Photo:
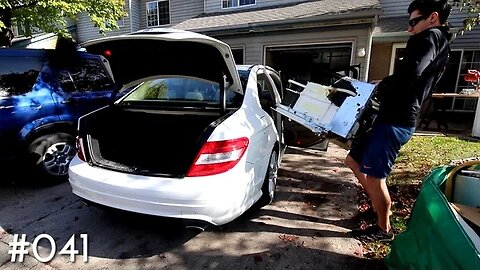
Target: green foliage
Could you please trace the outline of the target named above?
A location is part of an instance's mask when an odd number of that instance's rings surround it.
[[[466,13],[466,17],[463,22],[463,29],[461,30],[461,34],[463,34],[465,30],[466,31],[470,31],[474,28],[473,27],[479,24],[480,24],[480,1],[478,0],[450,0],[451,5],[455,8]]]
[[[35,28],[45,32],[56,33],[62,36],[69,36],[67,29],[68,20],[76,20],[77,14],[84,12],[87,13],[94,24],[103,33],[118,27],[116,21],[123,18],[127,15],[124,9],[124,0],[0,0],[0,11],[7,9],[11,9],[13,19],[18,25],[22,25],[25,29],[26,35],[30,35]],[[0,21],[0,27],[4,24],[8,24],[4,21]],[[5,20],[9,18],[2,18]]]
[[[165,82],[157,83],[155,81],[151,81],[151,82],[146,83],[144,87],[147,89],[144,99],[146,100],[150,100],[165,99],[167,98],[168,88],[168,87]]]

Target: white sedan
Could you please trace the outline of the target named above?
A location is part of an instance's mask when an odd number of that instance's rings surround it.
[[[84,116],[79,120],[77,144],[78,154],[72,161],[69,168],[69,180],[74,194],[88,201],[114,208],[141,213],[167,217],[198,220],[218,225],[232,221],[256,203],[263,205],[270,203],[274,198],[278,168],[284,149],[281,115],[272,109],[281,101],[281,81],[278,73],[269,67],[259,65],[247,66],[236,66],[229,46],[218,40],[202,35],[188,32],[162,29],[145,31],[129,35],[106,38],[92,41],[83,45],[87,51],[102,54],[109,60],[116,83],[123,85],[129,91],[114,103]]]

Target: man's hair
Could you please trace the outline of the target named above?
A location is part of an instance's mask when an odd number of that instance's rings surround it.
[[[408,8],[408,13],[411,14],[414,10],[418,10],[421,15],[427,16],[431,15],[433,12],[437,12],[439,15],[439,20],[441,24],[445,24],[450,14],[451,9],[451,5],[445,0],[415,0],[411,2]]]

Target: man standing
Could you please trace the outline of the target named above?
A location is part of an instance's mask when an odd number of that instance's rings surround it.
[[[451,7],[446,0],[414,0],[408,7],[409,18],[408,31],[413,34],[409,39],[406,48],[406,53],[395,73],[383,79],[378,86],[380,108],[374,125],[368,135],[362,140],[355,142],[345,160],[345,164],[351,169],[371,200],[373,209],[377,216],[377,224],[371,226],[364,230],[353,230],[352,234],[359,237],[380,241],[391,241],[394,235],[391,229],[390,218],[391,199],[386,183],[386,177],[390,174],[392,167],[401,147],[409,141],[415,129],[417,117],[423,102],[428,97],[443,73],[448,59],[450,35],[445,24],[450,13]]]

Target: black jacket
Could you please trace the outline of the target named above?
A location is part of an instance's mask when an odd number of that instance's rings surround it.
[[[423,101],[430,95],[444,71],[447,63],[450,50],[449,47],[449,42],[451,35],[447,32],[447,28],[442,26],[430,28],[411,36],[406,47],[406,53],[395,73],[383,79],[378,86],[378,90],[380,93],[380,108],[377,120],[379,123],[388,124],[399,126],[412,127],[416,126],[416,119]]]

